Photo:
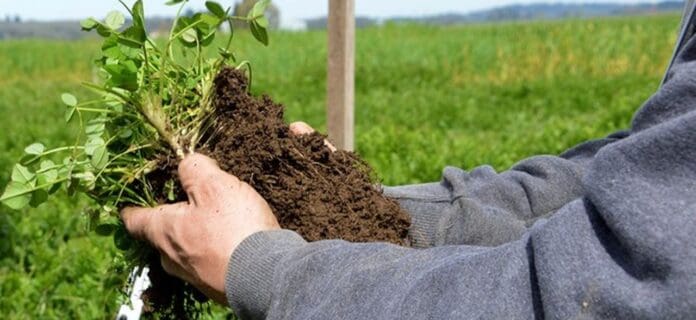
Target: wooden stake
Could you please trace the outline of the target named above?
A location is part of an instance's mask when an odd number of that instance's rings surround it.
[[[327,125],[329,138],[338,149],[353,151],[354,147],[354,69],[355,37],[354,0],[329,0],[328,31],[328,66],[327,89]]]

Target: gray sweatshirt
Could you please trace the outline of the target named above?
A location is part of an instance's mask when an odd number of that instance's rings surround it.
[[[244,240],[232,255],[226,277],[226,291],[230,306],[244,319],[638,319],[696,319],[696,40],[692,39],[680,50],[663,87],[636,112],[630,129],[574,147],[559,156],[539,156],[524,160],[500,174],[487,165],[468,172],[446,167],[441,182],[384,189],[389,196],[396,197],[413,218],[414,249],[382,243],[353,243],[337,240],[308,243],[294,232],[285,230],[256,233]]]

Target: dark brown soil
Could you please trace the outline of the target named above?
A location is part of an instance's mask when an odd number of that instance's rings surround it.
[[[204,151],[217,160],[221,168],[248,183],[266,199],[277,217],[282,227],[296,231],[308,241],[327,239],[341,239],[357,242],[384,241],[402,245],[406,243],[407,231],[410,224],[409,216],[401,209],[395,201],[384,197],[372,178],[370,167],[354,153],[343,151],[332,152],[324,143],[325,136],[317,133],[305,135],[292,135],[283,119],[283,106],[273,102],[267,95],[257,99],[248,94],[247,81],[242,73],[233,69],[224,69],[215,80],[216,96],[215,104],[218,122],[217,131]]]
[[[384,197],[373,176],[371,168],[354,153],[345,151],[332,151],[324,144],[325,136],[318,133],[303,135],[292,135],[283,118],[283,106],[272,101],[268,96],[254,97],[249,94],[247,80],[243,73],[227,67],[221,71],[215,80],[215,94],[216,122],[215,131],[203,139],[205,145],[199,146],[199,151],[215,159],[222,169],[238,177],[252,186],[269,204],[282,227],[296,231],[307,240],[340,239],[356,242],[389,242],[401,245],[408,245],[407,237],[410,219],[394,200]],[[148,292],[155,305],[166,306],[178,318],[186,317],[184,304],[181,295],[172,296],[173,301],[159,299],[177,290],[171,286],[181,287],[181,283],[155,273],[152,288]],[[169,180],[175,173],[176,163],[171,159],[162,163],[161,170],[155,171],[149,178],[156,190],[163,190],[163,182]],[[184,192],[178,192],[178,200],[185,200]],[[166,200],[166,192],[162,191],[161,198]]]

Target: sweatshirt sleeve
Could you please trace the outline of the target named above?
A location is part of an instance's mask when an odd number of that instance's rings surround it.
[[[588,165],[600,149],[617,141],[626,136],[626,132],[618,132],[605,138],[582,143],[558,156],[537,156],[521,161],[505,172],[497,173],[491,166],[481,166],[469,172],[453,167],[445,168],[440,182],[383,188],[385,195],[398,201],[401,207],[411,215],[412,223],[409,231],[413,247],[424,248],[434,246],[460,244],[483,246],[493,246],[519,239],[536,220],[549,215],[559,208],[582,194],[581,179],[587,170]]]
[[[226,277],[226,292],[230,304],[242,319],[460,319],[465,318],[516,319],[692,319],[696,312],[696,207],[696,51],[692,38],[670,73],[669,80],[634,116],[630,135],[602,148],[592,157],[582,178],[578,197],[564,204],[551,216],[538,219],[516,240],[492,247],[461,245],[448,245],[423,249],[408,248],[382,243],[352,243],[336,240],[308,243],[292,231],[284,230],[257,233],[244,240],[231,256]],[[448,225],[440,225],[437,231],[446,234]],[[468,213],[460,212],[463,220]]]
[[[566,204],[548,219],[539,219],[520,239],[495,247],[456,245],[417,249],[378,243],[350,243],[338,240],[307,243],[293,232],[286,230],[256,233],[245,240],[232,255],[226,279],[226,290],[230,304],[242,319],[457,319],[465,318],[528,319],[532,318],[685,319],[696,313],[696,248],[692,245],[696,240],[696,147],[696,111],[647,129],[599,152],[583,181],[585,192],[583,196]]]

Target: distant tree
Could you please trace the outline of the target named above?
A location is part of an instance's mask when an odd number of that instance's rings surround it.
[[[15,23],[21,23],[21,17],[19,15],[15,15],[14,20]]]
[[[275,29],[279,28],[280,22],[280,10],[272,2],[267,8],[265,15],[269,22],[269,27]],[[250,12],[257,0],[243,0],[239,3],[235,4],[233,12],[234,16],[245,16]],[[234,24],[235,28],[246,28],[248,24],[241,22],[237,22]]]

